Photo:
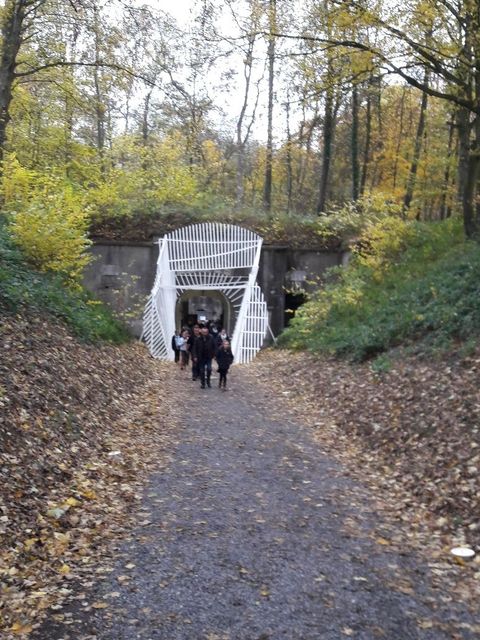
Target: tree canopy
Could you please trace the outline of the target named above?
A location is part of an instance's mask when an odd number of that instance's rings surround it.
[[[334,0],[314,2],[275,0],[213,0],[191,3],[191,22],[179,24],[156,4],[117,0],[6,0],[1,8],[0,137],[3,209],[26,247],[33,241],[18,230],[41,216],[74,209],[83,212],[75,217],[79,237],[112,221],[153,219],[168,212],[206,213],[223,218],[234,214],[273,225],[283,217],[322,217],[353,206],[358,214],[396,210],[398,216],[428,221],[462,214],[467,237],[478,236],[480,209],[478,201],[480,153],[480,37],[478,0],[439,1],[425,0],[402,3],[401,7],[384,1]]]

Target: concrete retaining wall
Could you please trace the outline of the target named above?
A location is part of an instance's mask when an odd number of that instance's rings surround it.
[[[92,246],[93,262],[85,269],[84,284],[95,296],[110,305],[114,310],[130,327],[134,335],[140,336],[142,328],[142,314],[144,305],[154,283],[158,253],[158,243],[132,243],[116,241],[98,241]],[[285,290],[296,286],[295,281],[304,290],[309,293],[319,287],[321,278],[327,268],[342,264],[342,253],[315,249],[293,249],[283,246],[272,246],[264,245],[261,256],[258,281],[264,293],[269,311],[271,329],[277,336],[285,326]]]

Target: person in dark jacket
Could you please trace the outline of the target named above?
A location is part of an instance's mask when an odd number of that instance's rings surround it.
[[[174,352],[174,359],[175,363],[178,363],[180,358],[180,348],[178,344],[177,343],[179,337],[179,333],[180,332],[176,331],[172,338],[171,343],[171,347]]]
[[[223,328],[219,331],[217,331],[214,335],[213,333],[215,340],[216,348],[217,352],[218,350],[222,345],[224,340],[226,340],[230,342],[230,338],[224,328]]]
[[[226,391],[227,378],[227,374],[230,367],[233,362],[234,358],[233,354],[230,347],[230,343],[228,340],[224,340],[222,344],[217,351],[216,357],[218,366],[219,376],[219,387],[225,391]]]
[[[200,328],[200,336],[195,340],[193,348],[194,349],[193,354],[194,362],[198,363],[201,384],[201,388],[205,389],[205,383],[210,389],[211,385],[210,378],[211,380],[212,360],[215,355],[215,342],[213,337],[209,332],[208,327],[204,326]]]
[[[194,357],[194,345],[196,340],[200,335],[200,327],[197,323],[193,327],[193,331],[190,336],[188,340],[188,346],[190,355],[191,353],[192,371],[192,380],[195,381],[197,380],[200,374],[198,363]]]

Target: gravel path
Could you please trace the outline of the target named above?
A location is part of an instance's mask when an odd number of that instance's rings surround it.
[[[449,596],[429,586],[428,567],[410,554],[399,555],[379,536],[379,522],[366,489],[354,483],[336,462],[322,454],[307,430],[287,416],[273,419],[269,408],[276,400],[256,388],[246,369],[235,368],[230,391],[223,393],[215,388],[202,390],[178,372],[179,402],[185,403],[178,445],[166,470],[151,477],[138,517],[138,529],[116,552],[114,570],[65,609],[70,624],[56,624],[51,619],[33,636],[39,640],[281,640],[340,640],[349,636],[358,640],[454,639],[479,637],[468,626],[474,622],[470,614]]]

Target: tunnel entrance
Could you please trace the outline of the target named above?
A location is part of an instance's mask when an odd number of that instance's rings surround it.
[[[295,315],[296,311],[308,300],[307,294],[303,291],[287,291],[285,295],[285,307],[284,322],[284,326],[287,327]]]
[[[187,290],[179,296],[176,306],[175,317],[176,327],[179,329],[183,327],[192,328],[195,323],[209,323],[218,327],[218,329],[225,328],[228,334],[231,335],[233,331],[234,319],[234,314],[230,302],[220,291],[204,290]]]
[[[249,363],[263,345],[268,327],[268,308],[262,291],[256,281],[262,244],[262,238],[248,229],[231,225],[215,223],[202,223],[178,229],[159,240],[159,253],[155,282],[144,309],[142,337],[154,357],[170,360],[174,357],[170,345],[176,328],[186,317],[188,323],[200,318],[223,321],[232,336],[232,349],[237,363]]]

